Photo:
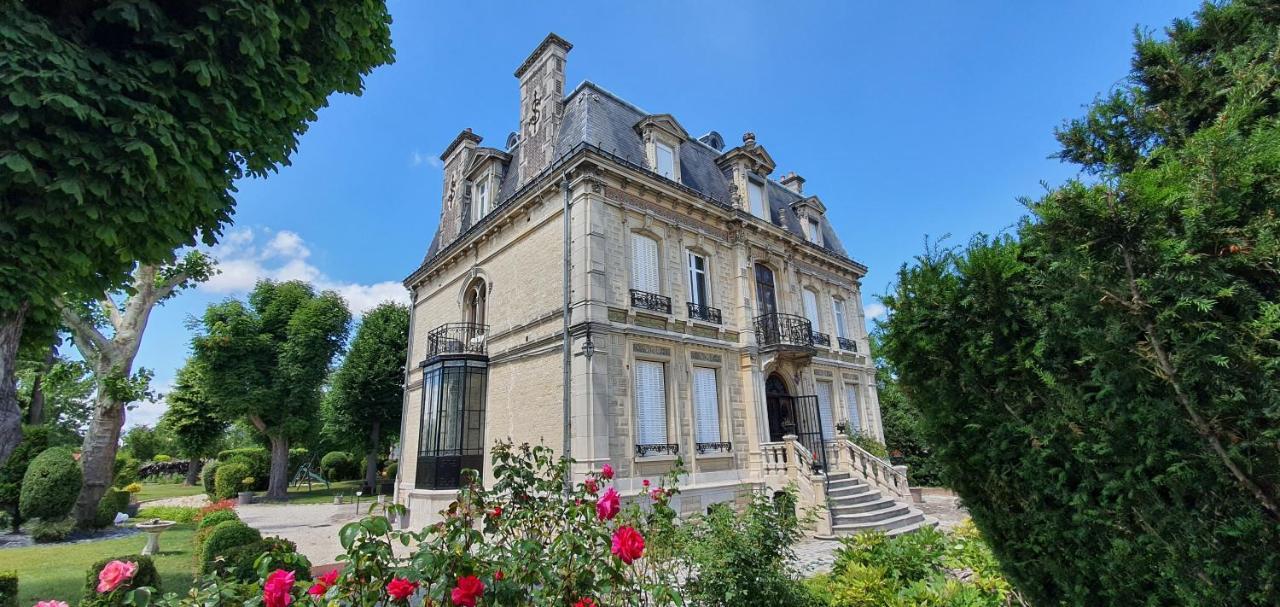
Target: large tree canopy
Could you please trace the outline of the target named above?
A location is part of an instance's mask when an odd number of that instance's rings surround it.
[[[350,314],[340,296],[330,290],[317,295],[308,284],[297,281],[280,283],[259,281],[246,303],[234,299],[209,306],[202,319],[203,334],[193,338],[194,359],[202,369],[204,395],[218,407],[224,419],[242,418],[270,440],[272,462],[268,495],[274,499],[286,499],[289,442],[313,435],[319,431],[319,406],[322,387],[334,357],[338,354],[349,332]]]
[[[1139,37],[1130,82],[1059,131],[1063,158],[1084,166],[1089,178],[1067,183],[1028,205],[1032,214],[1012,235],[976,239],[964,250],[932,250],[902,272],[887,305],[886,355],[896,363],[902,387],[926,415],[926,431],[946,467],[946,479],[960,494],[1018,588],[1042,605],[1280,605],[1280,293],[1280,11],[1273,2],[1246,1],[1203,7],[1193,20],[1177,21],[1163,39]]]
[[[176,247],[194,244],[198,235],[211,245],[234,207],[234,181],[246,175],[263,176],[288,160],[302,134],[333,92],[360,94],[365,74],[392,60],[388,15],[383,0],[319,0],[305,3],[220,0],[157,3],[146,0],[104,2],[0,0],[0,462],[17,441],[18,417],[13,378],[13,358],[28,311],[49,317],[54,299],[67,292],[97,293],[125,284],[134,265],[168,262]]]
[[[377,454],[398,438],[402,409],[409,326],[409,311],[405,305],[385,302],[371,310],[363,318],[341,367],[333,375],[330,391],[325,395],[324,408],[326,430],[332,441],[358,450],[366,455],[366,483],[372,487],[376,482]]]

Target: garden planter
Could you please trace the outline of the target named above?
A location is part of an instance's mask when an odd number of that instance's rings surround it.
[[[340,505],[344,503],[343,496],[340,494],[334,496],[334,502],[332,502],[336,505]]]
[[[136,502],[130,502],[126,507],[126,513],[130,518],[136,517],[140,508],[140,503]]]
[[[254,492],[248,491],[243,492],[239,492],[238,496],[237,505],[251,505],[253,502]]]

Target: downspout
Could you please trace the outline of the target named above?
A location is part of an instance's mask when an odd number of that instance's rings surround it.
[[[565,172],[562,176],[561,186],[563,197],[563,269],[562,277],[563,285],[563,337],[562,341],[563,367],[562,383],[563,387],[563,438],[562,457],[567,458],[571,457],[571,344],[570,333],[571,313],[570,290],[571,244],[570,188],[569,175]],[[571,465],[564,475],[564,491],[566,496],[572,492],[572,469]]]

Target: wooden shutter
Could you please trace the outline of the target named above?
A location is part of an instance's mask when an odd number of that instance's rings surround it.
[[[636,433],[637,444],[667,444],[667,431],[664,364],[650,361],[636,361],[634,367],[635,395],[637,428]]]
[[[843,338],[847,338],[845,326],[845,305],[843,300],[832,298],[834,320],[836,325],[835,330],[838,337]]]
[[[832,405],[833,395],[833,389],[832,382],[826,381],[819,381],[817,384],[817,395],[819,414],[824,439],[829,440],[835,438],[836,431],[834,426]]]
[[[632,271],[631,288],[650,293],[659,293],[658,266],[658,245],[656,240],[640,234],[632,233]]]
[[[717,377],[715,368],[695,367],[693,379],[696,433],[696,442],[703,443],[718,442],[722,440],[720,424]]]
[[[818,311],[817,297],[815,292],[806,288],[803,292],[803,303],[805,316],[811,322],[813,331],[821,331],[821,326]]]
[[[858,403],[858,386],[854,384],[845,384],[846,400],[848,411],[849,421],[849,425],[855,433],[860,433],[862,429],[862,423],[860,409]]]

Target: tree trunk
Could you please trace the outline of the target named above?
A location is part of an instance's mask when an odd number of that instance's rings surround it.
[[[45,413],[45,399],[42,387],[44,378],[52,369],[56,359],[57,343],[56,338],[54,343],[50,345],[45,361],[40,373],[36,375],[33,381],[31,398],[28,413],[28,425],[39,425],[44,423]]]
[[[83,472],[83,483],[73,511],[77,526],[84,528],[92,527],[96,518],[99,502],[112,482],[114,473],[113,469],[121,431],[125,418],[125,404],[111,397],[105,381],[111,374],[94,372],[96,376],[103,379],[98,381],[94,416],[84,440],[80,460]]]
[[[269,435],[271,446],[271,461],[268,491],[267,498],[274,500],[287,500],[289,443],[288,439],[279,435]]]
[[[21,412],[18,402],[16,380],[16,360],[26,315],[27,302],[23,302],[16,310],[0,312],[0,466],[4,463],[22,438]]]
[[[375,494],[377,490],[377,474],[378,454],[379,450],[378,445],[380,426],[379,422],[375,421],[371,427],[369,439],[369,448],[366,454],[366,462],[365,483],[370,494]]]
[[[202,467],[202,460],[195,458],[190,458],[186,474],[185,485],[190,486],[196,486],[199,482],[199,474]]]

